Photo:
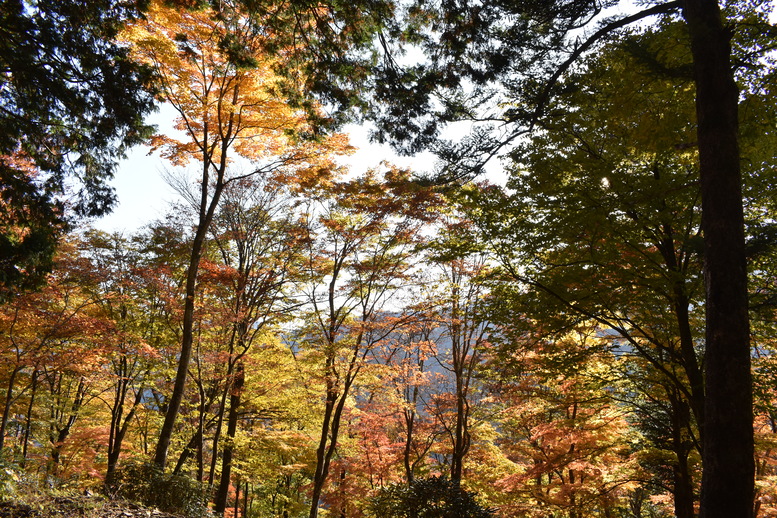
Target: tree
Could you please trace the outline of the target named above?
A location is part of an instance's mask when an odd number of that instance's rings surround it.
[[[627,429],[624,409],[611,394],[615,392],[613,367],[620,362],[608,349],[608,339],[597,335],[597,327],[590,322],[583,322],[573,328],[555,333],[526,333],[521,336],[511,335],[517,330],[506,330],[512,344],[493,365],[497,381],[493,391],[500,407],[498,424],[505,454],[521,467],[516,474],[508,474],[495,484],[513,497],[503,510],[513,515],[538,516],[554,515],[576,518],[598,514],[610,516],[623,506],[625,489],[635,487],[636,471],[634,458],[629,455],[629,443],[635,438]]]
[[[107,180],[111,179],[117,162],[129,147],[141,142],[151,129],[142,120],[154,107],[149,69],[129,59],[127,49],[116,41],[116,35],[123,25],[141,15],[146,2],[65,0],[60,2],[36,2],[16,0],[4,2],[0,8],[0,25],[3,29],[0,64],[3,73],[0,82],[0,186],[0,224],[3,231],[0,240],[0,293],[39,286],[52,265],[51,258],[66,223],[75,215],[96,216],[110,210],[115,198]],[[61,197],[67,194],[72,200],[67,213]]]
[[[381,378],[394,394],[384,396],[399,407],[395,412],[399,414],[403,426],[401,431],[404,435],[402,458],[406,481],[409,485],[419,475],[424,475],[427,470],[428,457],[439,436],[443,433],[430,410],[431,401],[435,389],[434,384],[437,377],[433,371],[435,363],[433,358],[437,348],[436,339],[438,335],[435,318],[430,318],[428,305],[422,301],[419,307],[413,307],[411,311],[419,313],[414,321],[409,322],[384,345],[382,360],[389,367],[382,373]]]
[[[336,199],[325,200],[320,212],[310,212],[306,217],[308,222],[307,255],[305,259],[303,292],[308,310],[306,317],[307,325],[300,330],[297,341],[301,349],[311,347],[310,353],[318,361],[317,374],[324,383],[324,411],[316,456],[310,517],[314,518],[318,515],[319,502],[338,443],[341,421],[354,383],[367,362],[368,354],[402,324],[405,315],[392,316],[388,306],[401,287],[406,284],[412,270],[411,252],[421,238],[419,231],[424,221],[433,216],[433,210],[440,203],[438,197],[426,189],[413,188],[406,185],[409,173],[392,168],[385,172],[383,180],[376,170],[352,181],[332,186]]]
[[[724,26],[717,2],[686,0],[682,12],[689,29],[696,87],[696,112],[702,200],[702,227],[705,251],[706,320],[705,361],[705,409],[702,483],[700,517],[705,518],[732,516],[752,517],[754,492],[754,454],[753,403],[750,356],[750,332],[740,157],[738,141],[738,92],[731,63],[730,35]]]
[[[330,153],[345,150],[342,138],[335,137],[318,142],[293,140],[292,134],[299,135],[310,131],[303,113],[293,110],[286,100],[277,95],[271,57],[258,55],[259,43],[264,37],[261,30],[253,26],[246,14],[224,3],[218,12],[209,9],[198,11],[169,8],[158,3],[151,6],[148,20],[134,24],[123,37],[133,44],[133,55],[139,60],[152,66],[160,86],[160,97],[178,111],[177,127],[185,133],[186,141],[157,134],[152,140],[175,165],[183,165],[195,159],[201,167],[198,190],[189,198],[198,216],[187,273],[181,350],[174,388],[169,400],[154,459],[157,465],[164,467],[177,414],[183,397],[192,348],[197,273],[210,226],[226,186],[240,177],[255,175],[275,175],[280,181],[282,173],[299,184],[312,183],[335,168],[329,157]],[[250,173],[230,175],[230,157],[232,153],[252,161]]]
[[[602,326],[615,330],[647,364],[637,368],[640,390],[651,392],[644,383],[649,380],[674,403],[667,426],[686,422],[672,433],[691,439],[695,450],[703,441],[704,395],[700,338],[703,334],[702,265],[699,193],[695,179],[697,172],[694,153],[695,128],[693,124],[691,78],[682,72],[688,68],[689,51],[676,35],[685,27],[668,21],[658,27],[620,38],[604,48],[558,86],[562,89],[548,105],[549,114],[539,123],[536,135],[511,153],[516,166],[508,183],[511,193],[488,209],[472,205],[489,228],[487,236],[517,283],[534,288],[536,300],[523,299],[524,309],[535,318],[555,312],[551,326],[567,326],[578,318],[596,318]],[[695,487],[687,464],[674,489],[678,516],[692,516]],[[743,85],[761,85],[763,80],[756,65],[740,75]],[[749,111],[743,118],[744,128],[759,128],[761,116]],[[752,192],[748,202],[754,211],[765,202]],[[743,141],[751,151],[762,136],[751,141],[752,129]],[[747,86],[749,102],[759,104],[760,95]],[[753,174],[760,173],[763,160],[750,160]],[[690,422],[684,417],[686,404],[693,414]],[[747,53],[741,44],[738,53],[744,60]],[[687,448],[678,442],[673,442],[678,452]],[[677,455],[681,465],[688,453]],[[568,208],[559,213],[559,202]],[[512,287],[504,295],[515,296]]]
[[[480,127],[459,145],[442,146],[440,153],[449,163],[445,178],[453,179],[479,172],[485,162],[535,127],[547,114],[548,100],[558,92],[557,80],[588,51],[614,31],[651,15],[679,13],[685,21],[692,54],[702,199],[702,227],[705,250],[706,307],[707,315],[706,335],[705,464],[701,516],[752,516],[753,468],[752,401],[746,266],[743,226],[737,108],[738,94],[731,62],[730,30],[725,27],[718,3],[711,0],[664,1],[636,13],[613,18],[597,18],[601,4],[586,1],[572,0],[548,3],[498,2],[486,4],[463,2],[420,3],[420,8],[410,12],[416,17],[412,35],[425,40],[432,62],[428,67],[416,66],[404,73],[396,67],[387,67],[387,82],[376,92],[378,96],[392,98],[404,107],[385,109],[381,129],[385,135],[393,132],[395,140],[413,141],[404,148],[413,150],[436,141],[440,121],[471,120]],[[403,75],[414,80],[415,90],[395,80]],[[592,31],[581,38],[572,37],[572,31],[582,28]],[[474,93],[463,91],[459,86],[475,83]],[[425,34],[417,28],[427,20],[430,30]],[[748,5],[742,7],[744,12],[758,12]],[[430,96],[442,91],[435,104]]]
[[[440,327],[440,334],[434,358],[440,367],[450,378],[440,383],[442,392],[435,395],[438,408],[434,413],[442,428],[450,440],[450,479],[454,482],[461,482],[464,472],[464,460],[471,447],[471,436],[472,416],[479,390],[481,367],[488,356],[489,342],[488,320],[482,310],[487,287],[478,279],[486,274],[488,258],[485,254],[468,253],[455,257],[446,257],[443,251],[436,259],[440,272],[440,285],[438,293],[431,293],[435,324]],[[436,243],[440,248],[455,247],[464,234],[468,232],[471,222],[465,220],[458,222],[447,221],[443,225],[439,239],[443,243]]]
[[[103,368],[105,377],[110,381],[98,397],[110,411],[110,424],[107,442],[107,465],[105,475],[105,487],[113,491],[114,478],[126,439],[132,449],[134,445],[132,440],[133,422],[144,409],[149,390],[156,389],[153,376],[161,367],[160,356],[166,348],[164,344],[174,340],[174,336],[167,327],[170,298],[157,283],[160,275],[159,266],[154,264],[145,239],[150,236],[141,234],[128,239],[118,234],[109,235],[98,231],[91,231],[86,234],[87,245],[84,253],[90,260],[100,279],[97,291],[102,295],[98,303],[114,327]],[[169,260],[168,267],[174,266]]]
[[[289,304],[287,294],[288,286],[294,279],[302,243],[297,237],[300,230],[295,224],[291,195],[269,181],[252,178],[231,184],[225,195],[225,204],[216,217],[212,229],[214,242],[222,263],[229,271],[230,330],[227,361],[226,382],[222,409],[229,393],[226,442],[223,452],[220,480],[214,501],[214,512],[223,513],[226,507],[239,414],[243,392],[252,388],[245,386],[244,359],[255,341],[268,327],[276,325],[289,315],[283,315]],[[214,452],[218,443],[214,438]]]
[[[101,379],[100,366],[111,347],[108,337],[113,325],[100,308],[102,295],[96,288],[99,278],[88,259],[82,256],[77,239],[62,244],[46,286],[39,292],[17,294],[10,303],[3,305],[0,321],[3,327],[3,353],[7,370],[3,372],[6,389],[0,433],[6,438],[7,426],[12,415],[25,416],[14,424],[18,441],[16,448],[25,464],[31,447],[45,452],[38,457],[46,460],[45,472],[58,482],[67,467],[65,462],[70,455],[72,471],[84,475],[95,459],[84,457],[80,446],[95,446],[100,436],[84,430],[75,434],[76,426],[88,404],[97,395],[92,389]],[[78,437],[79,447],[73,447],[72,437]],[[78,462],[83,462],[83,470],[78,468]]]
[[[674,389],[681,397],[674,408],[681,415],[687,405],[694,417],[680,433],[696,438],[704,416],[704,394],[700,352],[697,347],[702,307],[699,204],[693,151],[685,144],[694,140],[688,90],[678,86],[679,80],[655,77],[628,48],[615,46],[588,60],[584,74],[569,78],[569,90],[548,105],[559,116],[548,116],[541,124],[542,130],[513,152],[513,173],[505,193],[490,187],[471,201],[473,216],[482,226],[484,234],[511,281],[494,289],[497,300],[517,299],[508,310],[497,311],[501,325],[510,327],[511,311],[527,312],[537,325],[549,330],[560,330],[586,319],[596,320],[605,332],[618,335],[630,351],[642,358],[651,374],[643,378]],[[679,516],[693,516],[694,481],[684,476],[675,488]],[[631,48],[653,48],[669,40],[670,27],[629,40]],[[676,52],[671,65],[682,63],[682,52]],[[623,103],[611,104],[612,98],[622,99]],[[559,214],[559,202],[568,208]]]

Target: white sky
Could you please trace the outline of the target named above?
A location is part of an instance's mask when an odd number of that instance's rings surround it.
[[[162,172],[169,164],[157,155],[148,156],[148,147],[139,146],[131,151],[126,160],[122,162],[112,183],[118,195],[118,203],[113,213],[94,221],[92,226],[105,231],[130,233],[163,216],[170,203],[178,199],[177,193],[164,181]],[[387,146],[382,146],[370,143],[365,129],[355,125],[345,128],[351,137],[351,144],[358,148],[357,152],[344,160],[357,174],[377,165],[384,160],[422,172],[430,172],[434,165],[434,157],[428,153],[414,157],[399,157]],[[159,126],[159,130],[169,134],[172,130],[172,121],[176,113],[169,107],[163,108],[151,117],[151,122]],[[622,2],[606,15],[626,12],[634,7],[633,0]],[[500,168],[495,162],[490,169],[490,175],[497,175]],[[771,21],[777,20],[777,13],[772,12]]]
[[[178,194],[163,179],[163,172],[170,164],[156,154],[148,155],[149,148],[145,146],[137,146],[120,165],[112,182],[118,197],[117,205],[112,213],[94,221],[92,225],[98,229],[109,232],[131,233],[156,219],[162,218],[170,203],[180,199]],[[435,163],[431,153],[414,157],[400,157],[393,153],[389,146],[382,146],[370,143],[366,129],[352,124],[345,129],[351,138],[351,142],[357,149],[356,153],[341,160],[357,174],[377,166],[385,160],[400,166],[414,169],[418,171],[430,171]],[[159,131],[167,133],[172,129],[171,119],[176,115],[171,108],[163,109],[151,116],[151,122],[159,127]]]

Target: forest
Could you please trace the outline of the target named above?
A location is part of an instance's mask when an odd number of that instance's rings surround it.
[[[777,516],[777,204],[777,33],[773,0],[497,0],[283,0],[2,0],[0,15],[0,501],[37,491],[65,494],[102,493],[190,517],[471,518],[773,518]],[[179,197],[140,229],[105,233],[94,224],[118,202],[110,180],[129,150],[142,145],[165,162],[164,178]],[[343,128],[349,123],[402,155],[435,154],[435,167],[398,167],[388,153],[361,167],[345,164],[355,150]],[[174,118],[165,130],[148,123],[160,106]]]

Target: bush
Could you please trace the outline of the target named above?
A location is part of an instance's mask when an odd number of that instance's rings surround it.
[[[153,464],[131,464],[118,469],[108,490],[112,495],[138,502],[149,507],[155,507],[161,511],[176,514],[181,514],[191,517],[202,517],[207,515],[208,495],[206,485],[185,476],[165,473]]]
[[[443,477],[431,477],[423,479],[414,480],[410,485],[396,484],[382,488],[377,496],[373,497],[369,510],[371,515],[377,518],[492,518],[496,512],[492,509],[483,507],[476,501],[474,492],[470,492],[461,488],[458,482],[449,480]]]
[[[17,495],[19,484],[22,478],[22,473],[17,465],[4,457],[6,456],[0,456],[0,501],[4,501]]]

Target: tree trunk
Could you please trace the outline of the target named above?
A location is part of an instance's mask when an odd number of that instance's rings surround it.
[[[105,480],[106,486],[110,486],[112,482],[121,452],[123,440],[129,428],[130,423],[135,414],[137,407],[141,404],[143,397],[143,391],[138,389],[133,404],[123,421],[121,419],[121,411],[119,411],[115,419],[115,431],[113,422],[111,433],[114,434],[109,441],[108,459],[108,463]]]
[[[404,413],[406,427],[407,431],[403,453],[403,460],[406,476],[406,481],[408,485],[412,485],[414,478],[414,472],[413,465],[411,462],[410,457],[412,453],[412,445],[415,420],[415,410],[405,410]]]
[[[744,245],[744,228],[738,133],[738,94],[730,62],[730,34],[723,26],[717,0],[684,0],[683,12],[690,34],[695,73],[702,202],[702,227],[705,245],[706,319],[706,385],[702,457],[703,465],[700,518],[752,518],[754,490],[754,450],[746,260]]]
[[[24,437],[23,435],[22,454],[21,466],[23,469],[26,465],[29,441],[31,432],[32,422],[32,413],[33,413],[35,397],[37,393],[37,384],[39,371],[35,369],[32,374],[31,389],[31,393],[26,415]]]
[[[452,481],[459,482],[462,480],[464,459],[470,448],[470,436],[468,428],[469,422],[469,405],[467,399],[467,391],[463,379],[463,373],[457,371],[456,408],[456,421],[454,435],[454,441],[452,455],[450,476]]]
[[[242,392],[244,384],[244,372],[242,363],[238,363],[236,370],[230,398],[230,404],[227,427],[227,436],[223,451],[221,476],[219,486],[214,501],[214,513],[217,515],[223,515],[227,504],[231,473],[232,462],[234,449],[234,440],[236,435],[238,418],[238,412]]]
[[[206,226],[201,222],[197,230],[191,253],[186,282],[186,290],[183,319],[182,342],[173,390],[167,406],[164,422],[160,432],[159,438],[155,452],[154,462],[162,471],[166,465],[169,446],[175,422],[177,418],[184,393],[193,344],[193,329],[197,274],[206,236]]]
[[[342,390],[338,392],[337,386],[328,381],[326,406],[322,432],[317,451],[317,462],[313,488],[311,508],[309,518],[318,518],[318,506],[321,494],[328,475],[332,457],[336,451],[338,442],[339,432],[344,407],[355,375],[353,369],[356,358],[355,354],[351,361],[351,365],[342,386]],[[357,339],[357,344],[361,342],[361,337]]]
[[[226,169],[226,164],[222,155],[222,163],[218,171],[218,177],[213,189],[213,195],[211,199],[207,200],[208,186],[208,173],[209,161],[205,160],[203,173],[199,220],[192,246],[186,281],[181,350],[179,358],[173,391],[168,403],[164,421],[155,452],[154,462],[160,469],[164,470],[167,460],[169,446],[175,424],[183,398],[193,344],[194,315],[197,277],[200,262],[205,246],[206,237],[216,209],[224,188],[224,176]]]
[[[216,465],[217,465],[219,456],[218,455],[222,430],[223,426],[224,415],[226,408],[226,401],[229,391],[225,389],[222,394],[220,400],[217,417],[217,423],[212,442],[212,453],[209,471],[208,484],[210,489],[214,485]],[[227,379],[230,379],[232,375],[232,368],[231,361],[226,374]]]
[[[9,379],[7,389],[4,407],[1,421],[0,422],[0,452],[3,448],[7,423],[8,421],[13,400],[13,392],[15,385],[15,379],[20,370],[20,367],[15,367],[12,371]]]
[[[191,456],[203,439],[199,427],[187,444],[183,449],[177,460],[175,468],[173,470],[173,474],[180,474],[182,471],[185,464]]]
[[[671,388],[668,394],[671,416],[671,423],[672,449],[677,458],[677,462],[673,467],[673,478],[674,514],[676,518],[694,518],[694,487],[691,469],[689,462],[689,454],[692,448],[689,443],[684,437],[683,432],[692,433],[689,408],[680,391],[675,388]]]
[[[324,483],[328,474],[327,451],[327,446],[332,447],[331,441],[337,439],[329,437],[333,413],[338,396],[336,389],[331,381],[327,381],[327,394],[325,406],[325,410],[319,444],[316,453],[316,470],[314,474],[311,506],[309,518],[317,518],[318,514],[318,506]]]

